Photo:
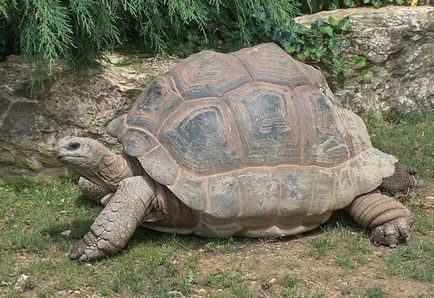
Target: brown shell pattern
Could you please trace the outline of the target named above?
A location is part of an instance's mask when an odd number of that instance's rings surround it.
[[[356,195],[375,189],[381,182],[382,177],[394,172],[389,166],[395,162],[393,158],[373,148],[363,121],[359,117],[335,104],[333,96],[322,74],[314,68],[294,60],[277,46],[269,43],[227,54],[206,51],[190,56],[171,70],[153,81],[141,94],[128,114],[113,121],[108,128],[123,144],[126,153],[138,157],[147,173],[158,182],[167,185],[182,201],[195,210],[201,210],[221,219],[243,216],[267,216],[302,214],[321,214],[346,206]],[[313,193],[320,193],[319,197],[312,201]]]

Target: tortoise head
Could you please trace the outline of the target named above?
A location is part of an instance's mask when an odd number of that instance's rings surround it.
[[[97,141],[89,138],[77,137],[65,137],[59,141],[57,148],[54,152],[59,162],[60,162],[72,171],[81,176],[99,185],[112,191],[116,190],[119,183],[125,178],[142,174],[142,168],[137,160],[127,160],[124,156],[116,154]]]
[[[110,150],[100,143],[90,138],[76,137],[65,137],[59,141],[58,145],[54,153],[58,161],[74,172],[94,182],[97,175],[98,177],[98,167],[102,159],[108,155],[110,156],[114,154]]]

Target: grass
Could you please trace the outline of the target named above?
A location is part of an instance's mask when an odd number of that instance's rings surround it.
[[[366,297],[371,298],[381,298],[385,297],[385,294],[383,288],[379,286],[374,286],[376,287],[370,287],[365,290]]]
[[[408,247],[399,248],[388,256],[386,259],[387,268],[389,273],[393,275],[409,276],[417,280],[434,283],[434,240],[425,240]]]
[[[327,236],[320,236],[314,238],[310,240],[311,248],[310,255],[316,259],[319,259],[323,257],[327,254],[327,252],[331,251],[334,245],[333,239],[329,239],[325,237]]]
[[[408,245],[393,250],[373,247],[369,239],[369,232],[359,227],[343,212],[336,212],[328,222],[308,237],[304,235],[287,239],[272,240],[266,239],[208,239],[192,236],[178,236],[139,229],[121,253],[112,258],[90,263],[71,262],[66,256],[73,242],[87,232],[94,219],[102,208],[81,196],[77,188],[75,179],[57,180],[46,179],[34,180],[25,179],[9,180],[0,179],[0,297],[56,297],[61,295],[121,297],[168,297],[177,292],[187,295],[197,295],[199,289],[209,297],[256,297],[261,295],[261,287],[272,297],[332,297],[341,295],[342,288],[353,297],[393,297],[399,295],[395,285],[399,283],[411,290],[409,297],[432,297],[434,293],[434,240],[434,220],[433,211],[415,201],[404,198],[398,198],[411,209],[415,217],[414,240]],[[379,117],[366,117],[374,145],[387,152],[399,156],[403,163],[418,168],[423,179],[430,182],[434,176],[434,113],[425,113],[421,115],[411,114],[401,118]],[[273,277],[278,282],[263,288]],[[61,236],[65,230],[71,230],[70,236]],[[360,277],[355,283],[353,277]],[[29,277],[21,281],[23,275]],[[431,184],[427,189],[434,189]]]
[[[414,167],[418,170],[421,177],[425,179],[434,177],[434,110],[418,113],[410,113],[404,116],[389,115],[381,116],[366,115],[364,119],[370,134],[373,146],[398,157],[403,164]]]

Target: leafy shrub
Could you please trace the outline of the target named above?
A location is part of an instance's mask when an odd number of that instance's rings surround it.
[[[317,20],[311,24],[309,28],[296,24],[292,21],[288,22],[283,26],[276,29],[272,29],[269,34],[273,41],[281,45],[286,52],[294,56],[299,60],[304,61],[310,64],[321,64],[338,74],[345,74],[347,68],[345,60],[340,55],[342,50],[346,45],[341,36],[351,30],[352,26],[348,16],[340,20],[337,20],[330,16],[327,22],[322,20]]]
[[[213,49],[221,51],[230,51],[261,42],[273,41],[279,44],[289,53],[301,60],[313,63],[324,63],[336,69],[339,74],[345,70],[345,63],[339,56],[342,45],[339,36],[351,27],[348,19],[341,21],[331,19],[327,22],[316,21],[310,29],[295,23],[293,17],[300,14],[298,0],[208,0],[204,1],[188,0],[163,1],[157,0],[121,0],[117,1],[101,0],[96,1],[80,0],[0,0],[0,61],[12,53],[21,53],[27,57],[37,78],[51,72],[53,65],[60,59],[75,68],[84,69],[95,66],[104,58],[103,51],[115,49],[133,49],[165,54],[174,53],[183,56],[205,49]]]
[[[167,53],[176,49],[188,52],[199,50],[204,47],[217,47],[224,44],[230,44],[234,47],[240,47],[248,44],[252,41],[251,32],[254,22],[253,14],[258,11],[263,11],[274,25],[278,26],[298,13],[294,0],[231,0],[227,1],[217,0],[200,1],[186,0],[167,1],[149,0],[116,1],[102,0],[98,1],[78,0],[61,1],[57,0],[0,0],[0,27],[6,32],[13,27],[19,28],[19,32],[13,32],[8,36],[2,36],[2,57],[14,50],[4,47],[13,40],[20,40],[20,51],[33,62],[49,71],[57,59],[63,58],[71,65],[77,67],[87,67],[102,58],[101,51],[125,44],[135,43],[154,52]]]

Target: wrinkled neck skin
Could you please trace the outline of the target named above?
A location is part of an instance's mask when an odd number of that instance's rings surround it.
[[[91,181],[114,192],[117,188],[119,183],[125,178],[143,174],[144,172],[137,159],[127,156],[116,154],[104,147],[102,152],[93,155],[90,162],[89,161],[90,167],[82,173],[79,174]]]

